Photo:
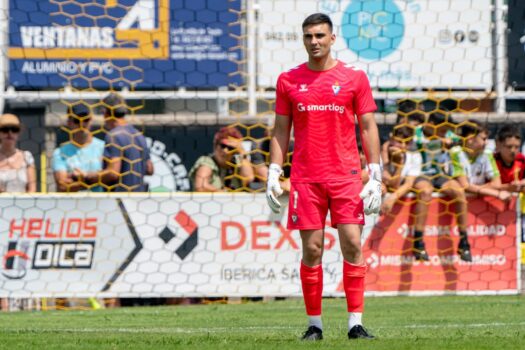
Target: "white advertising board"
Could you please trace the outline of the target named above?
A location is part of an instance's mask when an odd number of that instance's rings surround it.
[[[307,57],[302,42],[302,22],[310,14],[320,12],[330,15],[333,22],[336,41],[332,49],[335,57],[365,70],[373,88],[490,88],[492,84],[491,0],[345,0],[341,1],[285,0],[260,0],[258,31],[258,85],[264,87],[273,87],[280,73],[306,61]]]

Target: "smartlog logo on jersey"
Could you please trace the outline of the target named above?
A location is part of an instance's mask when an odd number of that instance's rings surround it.
[[[26,274],[28,269],[40,270],[45,269],[91,269],[95,248],[95,240],[97,236],[97,218],[93,217],[81,218],[63,218],[57,221],[48,218],[36,217],[31,218],[11,219],[9,226],[7,250],[2,260],[2,275],[9,279],[22,279]]]

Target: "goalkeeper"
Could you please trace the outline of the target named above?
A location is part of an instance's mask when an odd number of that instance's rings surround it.
[[[295,140],[291,177],[291,185],[289,201],[288,228],[300,230],[302,245],[302,258],[300,273],[304,301],[309,322],[307,331],[303,335],[303,340],[319,340],[323,338],[322,333],[323,326],[321,318],[322,308],[323,273],[322,262],[325,220],[329,209],[331,214],[331,226],[337,228],[343,257],[343,281],[349,315],[348,334],[349,339],[362,338],[369,339],[373,338],[362,325],[365,278],[367,269],[361,249],[361,233],[365,214],[378,214],[381,203],[381,172],[379,162],[379,135],[373,112],[376,108],[367,76],[362,70],[333,58],[330,52],[335,40],[331,19],[326,15],[318,13],[305,18],[302,26],[304,46],[308,55],[308,61],[280,75],[276,89],[275,123],[271,140],[269,173],[267,183],[267,197],[269,205],[274,212],[281,211],[281,205],[277,198],[282,192],[279,182],[283,160],[287,151],[293,124]],[[356,116],[359,126],[367,160],[370,178],[364,189],[361,179],[360,159],[356,142],[355,125]]]

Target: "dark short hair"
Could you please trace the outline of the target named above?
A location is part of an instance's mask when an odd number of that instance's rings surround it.
[[[89,105],[88,106],[85,102],[81,102],[79,103],[68,107],[68,116],[72,118],[81,119],[83,119],[91,115],[91,109]]]
[[[328,24],[331,33],[333,30],[333,24],[329,16],[325,14],[321,13],[315,13],[310,15],[304,20],[302,24],[302,28],[303,30],[307,27],[313,25],[324,24]]]
[[[521,141],[521,136],[520,127],[517,125],[509,124],[505,124],[499,129],[497,133],[496,140],[499,142],[504,142],[506,139],[511,138],[516,138]]]
[[[102,106],[104,109],[106,114],[112,117],[119,118],[124,117],[128,112],[128,108],[124,100],[119,94],[115,93],[111,93],[105,97],[102,101]]]
[[[436,111],[431,113],[430,113],[428,117],[428,122],[434,125],[438,125],[447,122],[453,123],[450,116],[447,112],[440,111]]]
[[[476,120],[472,119],[468,120],[466,124],[462,125],[459,131],[459,135],[465,138],[471,136],[476,136],[480,133],[484,132],[488,134],[489,132],[488,128],[487,128],[486,124],[480,122]]]
[[[400,141],[406,141],[412,137],[413,137],[414,133],[414,129],[413,128],[408,126],[409,125],[402,125],[394,127],[392,135],[395,140]]]

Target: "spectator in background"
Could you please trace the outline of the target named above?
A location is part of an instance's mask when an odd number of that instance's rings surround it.
[[[421,169],[422,161],[420,152],[408,151],[408,145],[412,140],[414,130],[407,125],[394,128],[393,136],[390,138],[389,157],[388,155],[389,162],[385,162],[383,166],[383,182],[392,192],[385,200],[382,205],[382,212],[387,213],[391,211],[397,200],[413,190],[416,178],[421,175]],[[428,202],[429,199],[425,199],[419,198],[424,191],[417,191],[418,197],[418,202],[423,201]],[[424,222],[422,227],[416,227],[416,230],[424,228]]]
[[[66,126],[70,140],[64,143],[57,149],[53,152],[53,161],[52,165],[58,192],[74,192],[88,190],[99,192],[103,191],[103,188],[95,183],[90,185],[80,181],[77,174],[82,173],[84,177],[95,177],[102,168],[102,158],[104,150],[104,142],[94,137],[90,130],[92,119],[92,115],[90,107],[84,103],[80,103],[68,108],[68,115]]]
[[[0,116],[0,192],[36,192],[36,173],[34,157],[29,151],[22,151],[16,147],[18,141],[22,126],[18,117],[12,114],[4,114]]]
[[[245,188],[248,184],[254,180],[254,173],[252,165],[248,158],[248,156],[242,145],[242,135],[239,130],[234,127],[228,126],[222,128],[215,133],[213,143],[213,153],[199,157],[189,172],[189,178],[191,179],[194,191],[199,192],[220,192],[228,190],[235,190]]]
[[[414,139],[411,146],[411,150],[417,151],[421,154],[422,164],[422,175],[416,179],[414,185],[416,192],[420,191],[422,200],[418,201],[415,209],[416,225],[414,233],[414,245],[413,249],[414,255],[418,260],[428,260],[428,255],[426,251],[423,238],[424,232],[424,224],[428,215],[428,208],[431,198],[431,194],[434,190],[451,199],[455,206],[456,221],[459,229],[460,240],[458,246],[458,253],[461,259],[468,262],[472,261],[467,231],[467,204],[464,190],[458,181],[458,177],[465,174],[456,167],[452,168],[457,171],[451,171],[449,147],[461,139],[451,131],[455,125],[447,112],[435,112],[430,114],[427,121],[422,125],[415,128]]]
[[[96,173],[87,173],[83,171],[79,171],[75,174],[79,179],[84,181],[89,184],[99,183],[110,192],[144,192],[148,190],[147,185],[144,181],[144,175],[153,175],[153,165],[151,160],[148,146],[142,133],[133,126],[127,123],[125,116],[128,111],[127,105],[122,97],[115,93],[111,93],[102,100],[102,105],[104,116],[105,127],[108,131],[105,137],[105,147],[103,155],[104,166],[102,170]]]
[[[22,151],[16,147],[18,141],[22,126],[18,117],[12,114],[4,114],[0,116],[0,192],[27,192],[29,193],[36,192],[36,172],[34,158],[32,154],[28,151]],[[14,306],[22,301],[16,298],[2,298],[0,301],[0,309],[6,311],[17,307]]]
[[[500,189],[515,192],[522,192],[525,188],[525,156],[519,152],[521,144],[521,137],[520,128],[515,125],[504,125],[498,132],[496,139],[496,151],[494,156],[501,178],[501,184]]]
[[[457,178],[459,182],[466,191],[473,194],[496,197],[502,200],[507,200],[511,197],[511,193],[505,190],[500,190],[501,184],[500,174],[492,153],[484,150],[488,136],[488,130],[486,126],[475,120],[469,120],[467,124],[463,125],[460,130],[460,135],[463,139],[463,147],[457,146],[451,149],[450,153],[451,157],[451,167],[456,168],[461,167],[456,171],[463,174]],[[450,170],[456,172],[454,168]]]
[[[411,128],[415,128],[421,125],[425,122],[425,113],[420,110],[413,110],[410,112],[406,112],[402,114],[398,114],[396,122],[396,126],[407,126]],[[391,137],[383,143],[381,147],[381,155],[383,163],[389,163],[389,154],[391,153],[389,150]]]

